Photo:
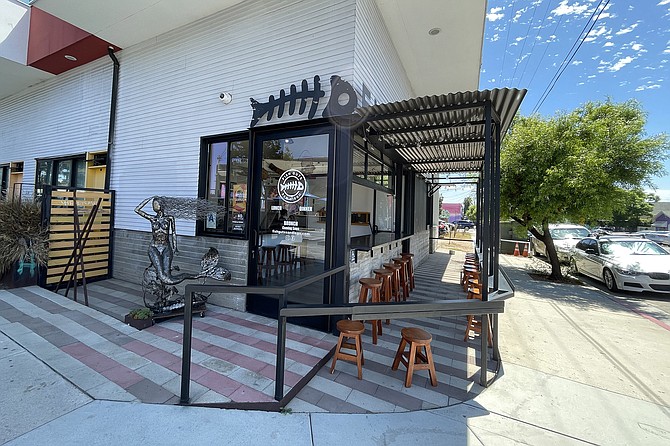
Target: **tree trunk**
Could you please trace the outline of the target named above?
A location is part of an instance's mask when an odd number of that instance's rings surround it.
[[[538,239],[544,243],[546,247],[546,251],[548,259],[551,265],[552,270],[549,278],[556,280],[559,280],[563,278],[560,266],[560,261],[559,261],[554,243],[549,231],[548,222],[542,222],[542,227],[543,233],[540,233],[534,226],[530,225],[529,231]]]

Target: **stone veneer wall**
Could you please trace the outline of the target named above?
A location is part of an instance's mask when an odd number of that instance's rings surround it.
[[[182,272],[196,272],[200,270],[200,261],[210,247],[215,247],[219,252],[220,259],[219,264],[231,272],[231,282],[221,282],[232,285],[247,285],[247,277],[248,240],[241,240],[194,236],[185,236],[179,235],[177,240],[179,252],[174,255],[173,266],[178,266]],[[151,264],[147,254],[152,235],[148,232],[118,229],[114,233],[113,262],[113,278],[127,281],[141,285],[143,272]],[[212,294],[208,301],[213,304],[244,311],[246,302],[244,294]],[[185,281],[177,287],[183,292],[183,286],[189,281]]]
[[[398,257],[402,250],[402,241],[395,241],[390,243],[379,246],[370,251],[358,251],[356,262],[352,258],[350,262],[349,302],[358,302],[360,290],[359,278],[374,277],[373,270],[381,268],[383,263],[389,263],[393,257]],[[414,255],[413,259],[415,268],[424,260],[429,253],[430,232],[426,230],[416,234],[410,237],[410,250]]]

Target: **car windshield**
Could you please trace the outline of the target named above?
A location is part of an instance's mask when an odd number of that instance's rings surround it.
[[[581,239],[589,236],[590,234],[587,228],[556,228],[554,229],[550,229],[550,234],[553,240],[567,239]]]
[[[636,241],[615,241],[603,242],[600,244],[601,254],[620,256],[631,255],[668,255],[668,253],[660,246],[655,243],[641,240],[640,241],[634,240]]]

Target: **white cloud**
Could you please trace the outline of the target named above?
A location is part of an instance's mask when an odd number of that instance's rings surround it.
[[[634,43],[631,45],[631,49],[635,50],[633,51],[638,51],[642,49],[643,47],[643,45],[638,43]]]
[[[504,13],[500,12],[504,9],[501,7],[497,7],[495,8],[491,8],[489,12],[486,16],[486,17],[489,21],[494,22],[504,17]]]
[[[656,5],[658,6],[667,5],[665,4],[670,4],[670,0],[662,0]]]
[[[570,64],[577,66],[583,63],[583,62],[579,60],[576,60],[574,61]]]
[[[626,28],[620,30],[615,33],[617,35],[621,35],[629,33],[633,31],[638,25],[638,23],[635,23]]]
[[[614,72],[618,71],[624,67],[626,65],[632,62],[632,61],[636,59],[630,56],[626,56],[626,57],[619,59],[615,64],[610,67],[609,68],[610,71]]]
[[[588,33],[586,38],[583,40],[586,42],[594,41],[598,37],[609,33],[609,32],[605,26],[601,26],[596,29],[592,30]]]
[[[612,42],[607,42],[602,46],[605,47],[610,47],[614,46],[614,43]]]
[[[517,11],[515,15],[512,20],[514,22],[518,22],[519,18],[528,10],[528,6]]]
[[[526,39],[527,36],[522,36],[524,37],[516,37],[515,40],[517,42],[519,42],[525,39]]]
[[[552,14],[559,16],[564,15],[577,14],[581,14],[588,10],[589,5],[581,5],[577,2],[571,5],[568,5],[568,0],[562,0],[557,8],[551,11]]]
[[[658,89],[662,87],[658,84],[653,84],[651,85],[643,85],[639,86],[634,90],[637,91],[643,91],[645,90]]]
[[[495,33],[489,40],[489,41],[494,42],[499,40],[500,39],[500,35],[499,33]]]
[[[496,81],[496,79],[494,78],[490,79],[487,81],[490,83],[495,83]]]

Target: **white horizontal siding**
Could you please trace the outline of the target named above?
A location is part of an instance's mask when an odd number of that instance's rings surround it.
[[[111,186],[117,190],[116,228],[147,230],[147,223],[133,213],[134,206],[149,195],[196,197],[197,191],[200,138],[204,136],[246,130],[249,126],[252,114],[249,97],[265,103],[270,95],[277,96],[280,90],[307,79],[311,87],[313,75],[319,75],[326,97],[320,102],[319,117],[329,95],[329,79],[334,73],[352,79],[355,17],[355,0],[327,2],[319,0],[270,2],[246,2],[214,16],[122,51],[119,55],[121,66],[118,113]],[[178,233],[194,234],[194,222],[178,222]],[[218,94],[224,91],[232,93],[234,101],[228,105],[221,104]],[[306,119],[306,115],[289,117],[286,113],[280,122]]]
[[[311,88],[313,75],[319,75],[326,95],[320,102],[317,118],[327,103],[330,76],[336,74],[352,80],[354,62],[355,0],[275,0],[271,1],[251,0],[192,24],[151,39],[117,53],[120,64],[119,95],[114,146],[111,156],[111,187],[117,191],[115,224],[118,229],[148,230],[148,223],[133,212],[135,206],[148,195],[197,196],[200,137],[248,129],[252,114],[249,97],[262,102],[306,78]],[[61,156],[106,149],[112,72],[111,60],[105,57],[0,101],[0,163],[25,160],[24,182],[34,183],[35,158]],[[194,222],[177,223],[179,234],[194,234]],[[234,102],[225,106],[218,98],[223,90],[232,93]],[[306,119],[306,115],[289,117],[286,113],[280,122]]]
[[[0,164],[12,161],[24,161],[24,182],[34,184],[35,166],[35,159],[84,153],[88,151],[106,150],[108,133],[112,70],[112,61],[106,57],[46,81],[0,101]]]
[[[374,0],[357,0],[356,15],[354,67],[354,82],[357,92],[361,95],[364,84],[371,93],[372,98],[367,100],[373,104],[375,99],[378,103],[392,102],[412,98],[414,94],[402,63],[397,53],[384,23],[383,18]]]

